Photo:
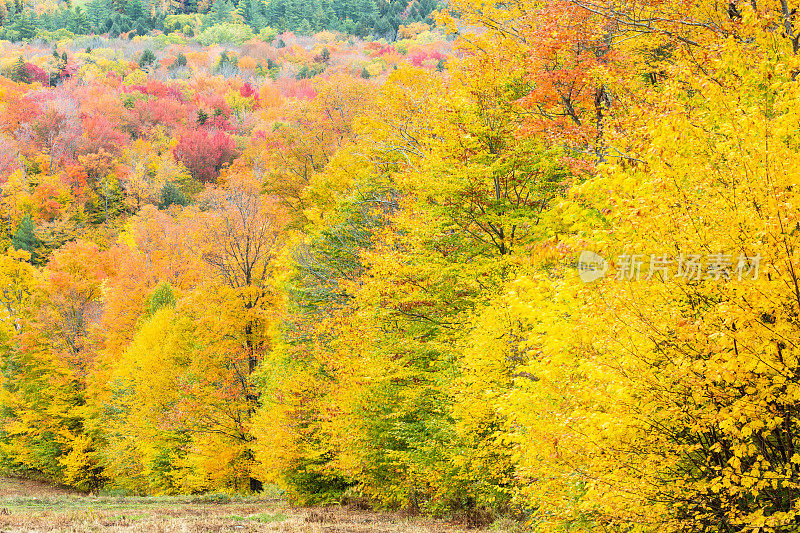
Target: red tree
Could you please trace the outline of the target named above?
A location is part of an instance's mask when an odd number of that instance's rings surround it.
[[[230,136],[221,131],[210,132],[204,129],[187,130],[182,134],[174,151],[175,158],[183,163],[194,177],[205,183],[213,181],[217,177],[224,166],[231,163],[238,154],[234,143]]]

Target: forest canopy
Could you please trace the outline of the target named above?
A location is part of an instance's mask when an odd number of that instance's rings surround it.
[[[640,4],[580,0],[481,2],[313,1],[157,3],[93,0],[87,3],[0,4],[0,279],[0,470],[85,490],[132,494],[249,493],[275,483],[291,502],[308,505],[336,503],[446,517],[477,526],[510,520],[519,531],[716,532],[790,532],[800,525],[800,349],[798,342],[800,306],[800,107],[800,34],[789,2],[699,4],[670,0]]]

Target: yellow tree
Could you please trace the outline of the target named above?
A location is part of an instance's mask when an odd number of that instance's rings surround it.
[[[244,441],[248,442],[252,440],[249,430],[249,420],[258,403],[258,395],[251,382],[251,377],[267,348],[267,329],[270,324],[274,299],[271,283],[273,263],[281,235],[280,215],[274,204],[260,194],[255,185],[232,175],[229,187],[213,191],[208,198],[214,208],[203,220],[205,227],[199,232],[198,251],[210,274],[208,289],[216,294],[211,300],[221,307],[222,313],[215,317],[211,313],[203,323],[210,338],[217,339],[228,347],[230,355],[226,365],[239,387],[240,401],[244,402],[244,411],[235,415]],[[262,482],[250,476],[250,490],[261,491]],[[246,455],[252,460],[252,453],[247,449]]]
[[[483,341],[524,355],[514,387],[498,396],[497,406],[513,415],[516,429],[508,434],[520,447],[519,475],[531,482],[521,491],[542,527],[658,531],[783,531],[796,527],[797,460],[795,316],[798,310],[796,176],[797,145],[794,71],[798,65],[789,42],[751,12],[746,12],[737,38],[712,42],[700,66],[689,49],[677,53],[663,80],[632,103],[630,142],[637,159],[600,167],[600,176],[573,190],[560,215],[566,220],[580,220],[561,244],[562,261],[535,264],[497,301],[511,320],[523,323],[522,337],[506,344],[486,335]],[[574,269],[576,256],[586,246],[611,261],[606,277],[592,285],[583,285]]]

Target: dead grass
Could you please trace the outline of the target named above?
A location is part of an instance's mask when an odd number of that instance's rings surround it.
[[[293,508],[279,498],[258,496],[245,498],[234,498],[230,501],[199,497],[99,497],[52,487],[35,481],[0,478],[0,531],[5,532],[129,532],[222,532],[377,533],[461,533],[468,530],[461,527],[435,520],[337,507],[323,507],[308,509]]]

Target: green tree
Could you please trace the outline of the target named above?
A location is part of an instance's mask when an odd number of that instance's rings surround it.
[[[35,22],[35,15],[27,10],[23,10],[16,18],[16,19],[11,26],[11,28],[18,40],[29,40],[35,37],[37,30]]]
[[[156,57],[153,51],[149,49],[145,49],[142,54],[139,60],[139,65],[142,70],[148,70],[156,61]]]
[[[30,75],[26,66],[25,60],[20,55],[14,63],[11,69],[10,76],[12,80],[18,83],[30,83]]]
[[[37,249],[43,244],[36,234],[35,225],[29,214],[22,218],[12,239],[12,246],[17,250],[24,250],[30,253],[32,262],[38,262],[38,256]]]
[[[161,190],[158,207],[161,209],[165,209],[172,205],[186,206],[188,202],[184,193],[174,184],[168,181]],[[202,113],[201,109],[198,113]],[[204,121],[207,120],[207,115]]]
[[[147,299],[145,303],[145,313],[147,317],[150,317],[162,308],[169,307],[175,307],[177,300],[169,282],[163,282],[158,285]]]

